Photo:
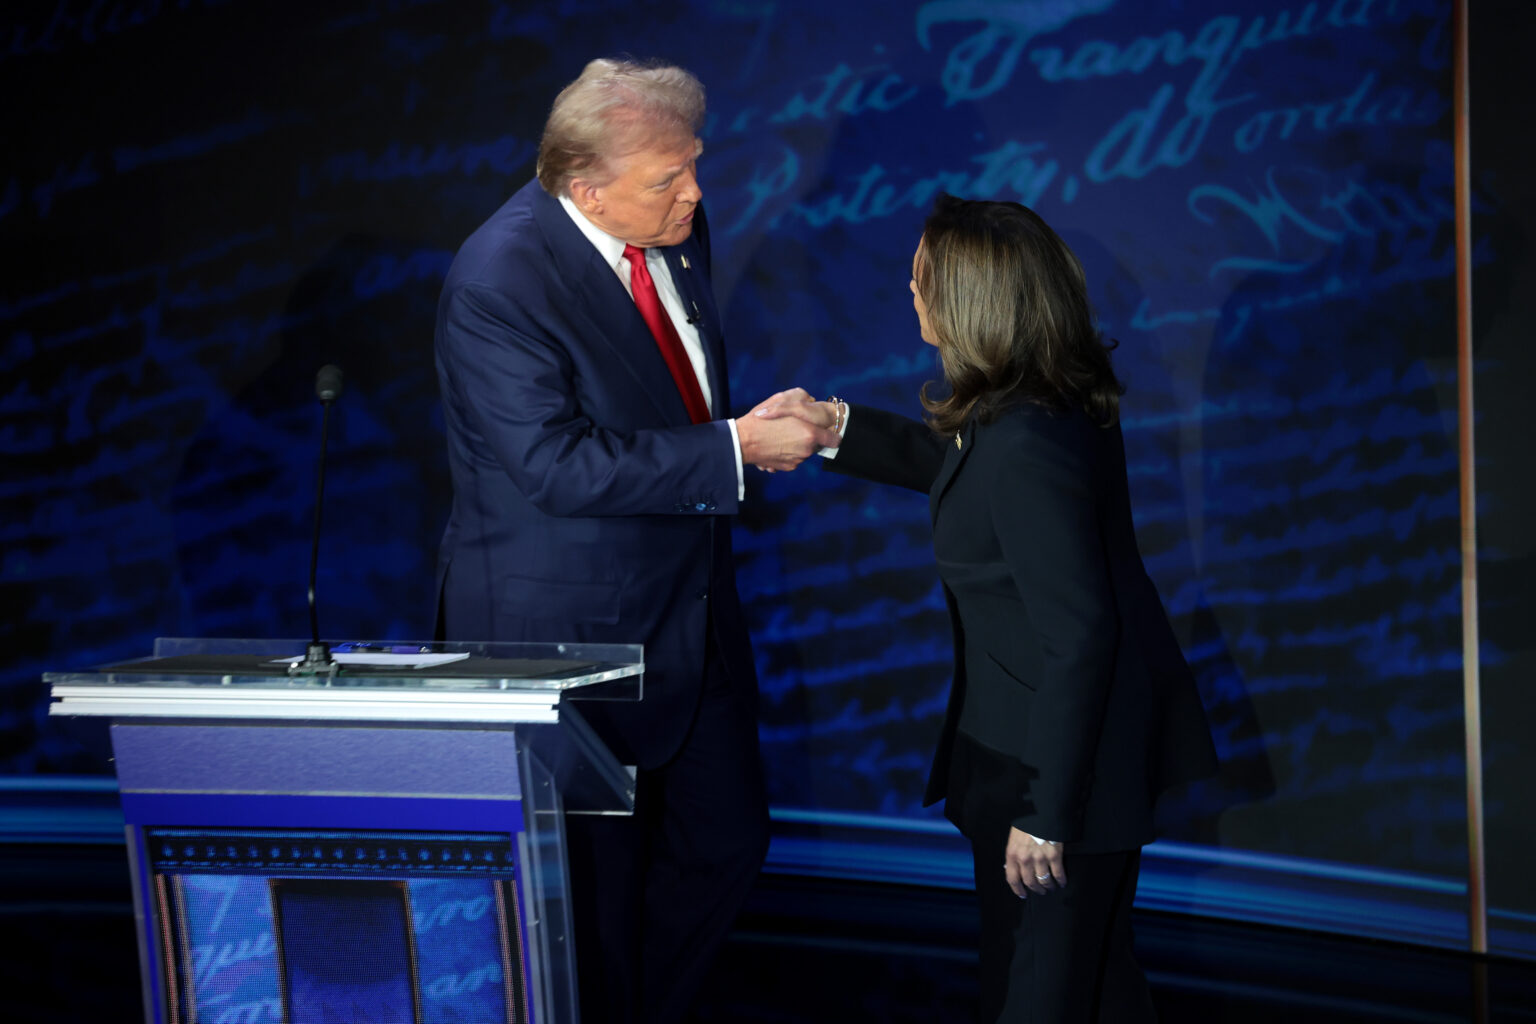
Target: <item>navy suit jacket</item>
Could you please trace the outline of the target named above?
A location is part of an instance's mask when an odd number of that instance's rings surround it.
[[[680,746],[699,696],[709,627],[733,685],[755,698],[756,678],[734,580],[729,528],[738,504],[738,475],[729,427],[721,420],[693,425],[659,348],[623,284],[565,212],[535,181],[522,188],[464,243],[451,266],[439,304],[435,341],[453,487],[453,503],[439,558],[440,613],[447,637],[466,640],[641,643],[645,648],[644,700],[637,707],[589,701],[581,708],[623,760],[649,767],[665,761]],[[722,330],[709,279],[708,223],[699,207],[690,238],[663,251],[685,306],[697,310],[715,409],[725,416],[729,403]]]
[[[1152,840],[1154,799],[1165,787],[1214,772],[1215,754],[1194,681],[1142,562],[1134,534],[1120,427],[1101,428],[1080,410],[1055,413],[1021,403],[984,425],[971,420],[956,438],[940,438],[918,421],[864,406],[853,411],[837,457],[828,468],[929,493],[935,550],[954,635],[955,677],[925,800],[930,804],[948,795],[951,754],[958,729],[1017,763],[1021,770],[1001,781],[1015,791],[993,795],[1014,825],[1038,837],[1066,842],[1082,853],[1128,850]],[[945,812],[960,825],[960,809],[948,805]]]

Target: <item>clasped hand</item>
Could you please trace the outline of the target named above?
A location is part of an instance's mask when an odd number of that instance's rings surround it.
[[[744,462],[771,472],[791,470],[823,448],[835,448],[841,439],[835,430],[836,410],[832,403],[815,401],[802,387],[775,393],[736,421]]]

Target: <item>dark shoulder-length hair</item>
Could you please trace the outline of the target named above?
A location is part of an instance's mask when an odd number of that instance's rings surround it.
[[[1070,249],[1036,213],[1018,203],[962,200],[946,194],[939,197],[925,227],[914,269],[916,285],[942,360],[947,395],[930,397],[931,381],[920,395],[931,427],[941,433],[953,433],[972,415],[987,423],[1008,405],[1023,401],[1057,409],[1079,406],[1104,427],[1116,423],[1122,386],[1111,367],[1110,350],[1096,326],[1081,265]]]

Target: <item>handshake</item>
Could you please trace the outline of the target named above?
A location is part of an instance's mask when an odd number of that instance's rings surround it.
[[[824,449],[836,448],[840,441],[840,408],[835,400],[817,401],[801,388],[795,388],[772,395],[735,421],[744,462],[770,472],[793,470],[808,457]]]

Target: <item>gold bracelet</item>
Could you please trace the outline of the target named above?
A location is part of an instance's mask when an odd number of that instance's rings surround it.
[[[833,429],[841,437],[846,423],[847,415],[847,403],[835,396],[829,396],[826,401],[834,405],[834,422]]]

